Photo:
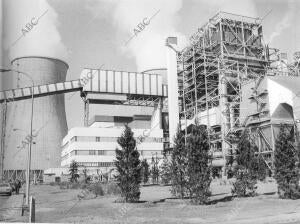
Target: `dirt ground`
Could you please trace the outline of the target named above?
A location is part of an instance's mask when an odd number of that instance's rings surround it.
[[[38,185],[32,187],[33,194],[36,199],[36,222],[85,223],[229,223],[273,223],[300,223],[300,200],[285,200],[279,199],[276,193],[276,187],[274,182],[270,183],[260,183],[258,187],[259,196],[251,198],[244,198],[240,199],[231,197],[231,185],[214,181],[212,184],[212,191],[211,204],[199,206],[189,204],[188,200],[181,200],[172,198],[169,186],[149,186],[141,188],[141,202],[133,204],[115,202],[118,197],[112,196],[102,196],[94,198],[80,200],[76,197],[81,190],[61,190],[58,186]]]

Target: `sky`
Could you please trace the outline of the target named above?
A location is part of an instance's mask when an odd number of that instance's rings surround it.
[[[294,51],[300,51],[300,29],[299,25],[300,17],[299,11],[300,7],[300,0],[152,0],[7,0],[1,0],[1,34],[2,51],[0,55],[1,67],[10,67],[10,61],[16,57],[34,55],[53,57],[66,61],[69,66],[67,80],[78,79],[83,68],[98,68],[127,71],[142,71],[148,69],[165,67],[165,39],[169,36],[178,36],[178,49],[185,47],[188,42],[188,38],[211,17],[219,11],[224,11],[241,14],[253,17],[264,17],[262,24],[265,44],[279,49],[283,52],[287,52],[291,60]],[[83,125],[83,104],[78,93],[74,94],[65,94],[66,108],[69,128]],[[29,32],[22,31],[28,22],[36,23]],[[108,107],[101,107],[103,113],[116,111],[116,108]],[[5,78],[2,82],[2,89],[12,88]],[[138,25],[143,22],[147,24],[137,33]],[[37,24],[35,19],[40,17]]]

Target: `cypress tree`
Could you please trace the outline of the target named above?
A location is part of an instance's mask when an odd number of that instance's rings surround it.
[[[154,185],[154,183],[158,184],[159,173],[158,162],[157,154],[155,158],[152,155],[152,160],[151,164],[152,168],[151,169],[152,182]]]
[[[233,185],[234,187],[231,193],[235,193],[239,197],[254,196],[256,193],[257,185],[257,180],[261,180],[265,178],[266,171],[267,167],[262,157],[258,152],[258,148],[253,140],[249,130],[246,130],[241,137],[241,139],[237,146],[236,157],[236,162],[237,164],[234,171],[234,176],[236,177],[236,181]]]
[[[187,173],[188,181],[187,186],[190,198],[193,203],[198,204],[204,204],[208,202],[209,197],[211,194],[210,189],[209,191],[211,180],[211,167],[210,163],[211,161],[211,157],[209,153],[209,145],[207,135],[207,133],[204,126],[197,125],[192,127],[191,133],[189,135],[187,139],[187,159],[188,157]]]
[[[292,146],[294,141],[292,133],[289,133],[283,125],[281,125],[279,134],[276,140],[275,145],[275,159],[274,163],[275,169],[275,178],[277,182],[278,188],[278,193],[280,198],[289,199],[295,199],[300,198],[300,194],[299,181],[300,178],[299,173],[299,149]]]
[[[144,159],[141,164],[142,166],[142,175],[143,183],[146,184],[148,182],[150,173],[149,166],[149,165],[146,159]]]
[[[117,147],[116,152],[116,157],[115,164],[117,171],[115,177],[121,190],[121,196],[125,202],[135,202],[139,200],[140,196],[141,171],[141,166],[139,157],[140,155],[136,147],[136,142],[133,136],[134,135],[130,128],[126,124],[125,129],[121,136],[117,141],[119,145],[120,145],[122,149],[120,151]]]
[[[163,160],[162,164],[160,168],[161,168],[160,174],[162,182],[162,183],[166,185],[170,183],[171,178],[171,174],[170,163],[166,155],[165,155],[163,159]]]
[[[171,152],[171,162],[170,166],[171,170],[171,182],[172,186],[171,191],[174,196],[179,196],[180,198],[184,198],[186,194],[187,178],[186,179],[187,169],[187,151],[185,145],[185,141],[184,134],[180,131],[179,127],[176,134],[176,135],[174,139],[174,146]]]
[[[79,179],[78,168],[78,164],[74,159],[71,163],[69,168],[70,182],[75,183],[73,182],[77,182],[78,177]]]

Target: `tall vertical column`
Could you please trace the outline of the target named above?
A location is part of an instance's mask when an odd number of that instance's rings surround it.
[[[87,127],[88,127],[89,123],[88,125],[89,121],[89,100],[85,98],[84,101],[84,126]]]
[[[177,53],[175,48],[173,48],[177,46],[177,38],[175,37],[168,37],[166,41],[167,66],[168,89],[168,98],[169,120],[169,131],[170,147],[173,147],[174,143],[174,138],[176,134],[178,125],[179,123],[179,103],[178,96],[179,98],[178,89],[177,67]]]
[[[1,141],[0,148],[1,146],[0,153],[0,180],[3,180],[4,176],[4,156],[5,150],[4,152],[5,144],[5,136],[6,122],[7,106],[7,102],[4,102],[4,103],[0,105],[1,124],[0,135]]]

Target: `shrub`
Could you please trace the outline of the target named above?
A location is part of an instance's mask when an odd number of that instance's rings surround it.
[[[78,178],[79,178],[78,169],[78,164],[77,162],[73,160],[70,165],[69,170],[70,178],[70,182],[77,182]]]
[[[256,185],[257,181],[249,172],[245,171],[246,170],[240,171],[243,169],[239,169],[235,175],[237,180],[237,181],[233,183],[233,185],[232,194],[236,194],[239,197],[251,196],[255,196],[257,187]]]
[[[170,166],[171,172],[171,185],[172,183],[171,193],[175,196],[182,198],[186,197],[186,187],[187,183],[186,176],[187,171],[186,169],[188,161],[187,160],[187,151],[185,145],[185,140],[184,135],[180,130],[180,128],[178,128],[174,141],[174,146],[171,152],[171,162]]]
[[[116,183],[112,182],[107,182],[109,183],[105,184],[106,192],[105,190],[106,194],[111,195],[118,195],[122,192],[121,191],[119,187]]]
[[[69,182],[63,181],[65,182],[60,182],[59,185],[60,189],[69,189]]]
[[[236,162],[237,164],[234,170],[234,176],[236,177],[236,181],[233,185],[232,194],[235,194],[239,197],[254,196],[257,188],[256,185],[258,180],[263,180],[266,175],[266,165],[260,154],[258,155],[254,154],[259,151],[251,136],[249,131],[245,131],[241,138],[241,140],[238,144],[236,155]]]
[[[205,127],[195,124],[197,125],[193,126],[191,132],[187,138],[187,142],[186,146],[187,150],[188,165],[187,166],[187,189],[189,193],[189,196],[192,202],[196,204],[204,204],[208,202],[209,197],[211,194],[210,190],[211,176],[210,178],[211,172],[211,168],[210,164],[211,158],[209,154],[209,146],[208,142],[207,133]]]
[[[86,189],[88,186],[87,182],[86,184],[85,181],[85,180],[79,184],[79,187],[82,189]]]
[[[152,155],[151,164],[151,173],[152,183],[154,184],[158,184],[159,175],[158,160],[157,156],[156,154],[155,159]]]
[[[54,182],[50,182],[50,186],[55,186],[57,184]]]
[[[165,154],[163,161],[163,162],[160,168],[160,173],[162,184],[166,185],[170,183],[171,179],[171,174],[170,163],[166,155]]]
[[[143,182],[145,184],[148,182],[150,174],[149,165],[146,159],[144,159],[141,164],[142,168],[142,175],[141,173]]]
[[[88,186],[88,190],[92,192],[94,195],[95,193],[96,198],[98,196],[102,196],[104,195],[104,191],[101,183],[94,183]]]
[[[275,167],[275,178],[277,182],[278,186],[278,193],[280,198],[289,199],[296,199],[300,198],[300,191],[299,182],[300,176],[298,162],[299,164],[299,149],[293,146],[294,139],[293,134],[288,131],[287,128],[282,125],[277,139],[275,145],[275,159],[274,163]]]
[[[69,186],[70,189],[79,189],[80,187],[80,183],[76,182],[72,183],[70,183]]]

